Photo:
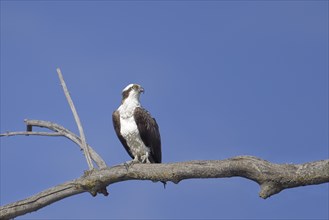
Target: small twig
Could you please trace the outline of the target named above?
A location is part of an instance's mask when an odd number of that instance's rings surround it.
[[[60,135],[65,137],[77,144],[81,149],[82,150],[83,150],[80,137],[79,137],[75,134],[69,130],[60,125],[57,124],[53,122],[38,120],[32,120],[26,119],[23,121],[27,124],[26,125],[31,127],[34,126],[39,127],[46,128],[60,134]],[[95,162],[100,169],[106,168],[107,166],[104,160],[94,151],[92,147],[87,144],[92,160],[95,161]],[[1,136],[5,136],[6,133]]]
[[[71,109],[77,125],[80,134],[81,142],[81,147],[84,151],[85,156],[90,170],[91,170],[94,168],[90,155],[89,149],[87,145],[86,140],[81,122],[75,107],[68,91],[67,87],[60,69],[58,68],[57,67],[57,72],[62,86],[63,90],[68,102]]]
[[[23,121],[27,124],[26,125],[30,127],[34,126],[39,127],[46,128],[55,132],[34,132],[32,131],[8,132],[0,134],[0,137],[6,137],[22,135],[29,136],[29,135],[42,136],[65,137],[77,144],[80,148],[82,150],[83,150],[81,146],[81,141],[80,137],[79,137],[72,132],[58,124],[51,122],[47,121],[35,120],[30,120],[26,119]],[[97,165],[100,169],[103,169],[107,167],[106,163],[105,162],[90,145],[87,144],[89,149],[91,158]]]
[[[47,136],[64,136],[64,135],[60,133],[46,132],[36,132],[28,131],[30,132],[22,131],[20,132],[8,132],[1,134],[0,133],[0,137],[8,136],[9,138],[9,136],[24,135],[28,136],[29,135]]]

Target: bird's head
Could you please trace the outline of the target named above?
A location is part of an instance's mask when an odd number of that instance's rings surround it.
[[[124,88],[122,92],[122,103],[127,99],[137,99],[138,103],[139,102],[140,94],[143,93],[144,93],[144,88],[141,86],[137,84],[130,84]]]

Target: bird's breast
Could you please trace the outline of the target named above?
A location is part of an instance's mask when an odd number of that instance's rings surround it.
[[[138,128],[136,123],[134,117],[124,118],[120,118],[121,127],[120,131],[126,142],[133,156],[138,158],[148,153],[149,149],[145,146],[140,136]]]
[[[121,131],[122,136],[126,138],[128,138],[130,136],[134,136],[139,135],[139,134],[136,122],[135,123],[134,117],[130,117],[124,118],[120,117]]]

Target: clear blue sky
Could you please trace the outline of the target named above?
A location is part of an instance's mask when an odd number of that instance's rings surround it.
[[[130,159],[118,140],[112,126],[111,115],[120,103],[122,89],[129,83],[139,83],[147,90],[140,100],[158,121],[162,137],[164,162],[174,162],[201,159],[223,159],[239,155],[252,155],[277,163],[301,163],[328,158],[328,1],[1,1],[1,132],[25,130],[23,120],[27,118],[53,121],[78,133],[73,118],[62,91],[56,73],[56,67],[61,68],[82,121],[89,144],[111,165],[119,164]],[[265,200],[258,197],[259,187],[256,183],[240,178],[189,180],[177,184],[169,183],[164,191],[162,184],[148,181],[130,181],[112,185],[108,188],[110,195],[93,198],[88,194],[76,195],[18,219],[73,219],[162,218],[271,219],[328,219],[328,184],[290,189]],[[65,138],[21,137],[1,138],[1,205],[25,198],[50,187],[81,176],[87,166],[84,158],[76,146]]]

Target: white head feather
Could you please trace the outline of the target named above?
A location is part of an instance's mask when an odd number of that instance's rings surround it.
[[[119,110],[121,115],[125,115],[128,117],[130,117],[133,113],[136,107],[140,107],[141,106],[139,98],[141,93],[145,91],[144,90],[140,85],[136,84],[130,84],[124,88],[122,92],[122,101],[121,105],[118,110]]]

